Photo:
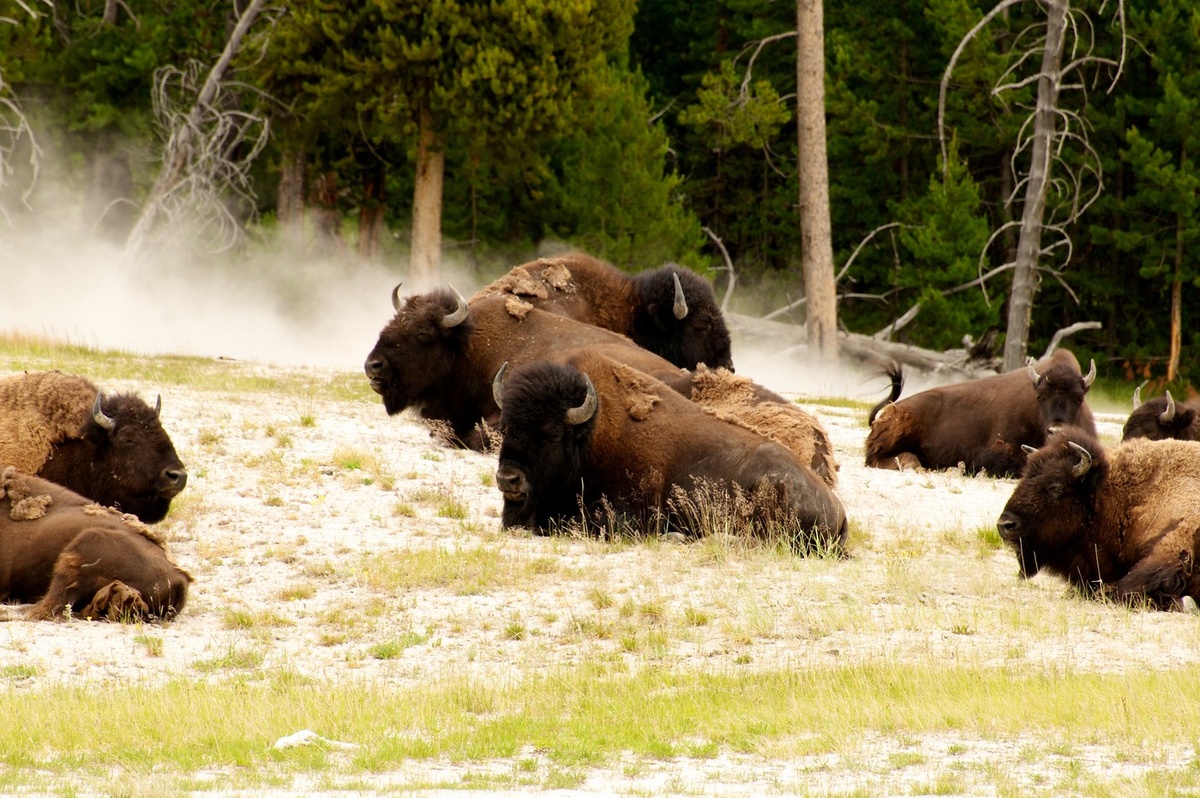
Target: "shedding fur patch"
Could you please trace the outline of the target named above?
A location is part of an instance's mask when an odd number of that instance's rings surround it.
[[[524,320],[530,311],[534,309],[534,305],[515,296],[508,296],[505,301],[505,309],[509,315],[519,320]]]
[[[116,509],[92,503],[83,507],[82,511],[85,515],[97,517],[114,517],[120,520],[124,525],[162,548],[167,550],[166,538],[161,534],[142,522],[133,514],[123,513]]]
[[[612,372],[616,384],[621,388],[624,395],[629,416],[636,421],[642,421],[649,417],[661,399],[654,390],[660,384],[643,374],[623,365],[614,364]]]
[[[14,466],[7,466],[0,476],[0,499],[8,498],[10,502],[10,518],[15,521],[35,520],[44,516],[47,508],[52,502],[52,498],[45,494],[33,494],[28,483],[28,477],[18,472]]]
[[[24,472],[34,474],[41,470],[56,443],[79,434],[91,417],[93,403],[97,393],[97,387],[85,378],[56,371],[25,373],[0,379],[0,463],[11,465]]]

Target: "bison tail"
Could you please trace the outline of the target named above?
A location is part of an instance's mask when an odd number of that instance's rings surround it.
[[[891,385],[889,396],[877,403],[871,410],[868,417],[869,426],[873,424],[878,414],[884,407],[897,401],[901,393],[904,379],[902,367],[892,360],[885,368],[883,374],[889,377]]]

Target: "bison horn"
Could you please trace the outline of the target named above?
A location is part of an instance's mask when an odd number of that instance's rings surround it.
[[[1091,359],[1089,372],[1083,377],[1083,383],[1085,390],[1088,389],[1093,382],[1096,376],[1096,367],[1094,359]]]
[[[1033,383],[1036,386],[1041,378],[1041,376],[1036,370],[1033,364],[1031,362],[1027,367],[1028,372]]]
[[[115,420],[103,413],[101,405],[101,394],[98,392],[94,401],[92,411],[94,420],[98,425],[106,430],[111,431],[115,428]]]
[[[1145,386],[1149,380],[1145,380],[1136,387],[1133,396],[1133,409],[1136,410],[1141,406],[1142,402],[1140,395],[1141,388]]]
[[[160,417],[162,401],[161,403],[161,395],[157,395],[156,400],[155,410],[155,414],[156,418]]]
[[[1028,455],[1034,454],[1037,450],[1036,448],[1027,444],[1022,444],[1021,449]]]
[[[391,297],[393,307],[397,311],[401,310],[400,290],[403,282],[399,282],[393,289]]]
[[[508,361],[505,361],[498,370],[493,379],[492,388],[493,397],[496,405],[502,410],[503,408],[501,398],[504,376],[508,367]]]
[[[673,313],[677,320],[683,320],[688,314],[688,308],[680,280],[677,273],[672,272],[675,292],[673,308]]]
[[[1079,462],[1073,468],[1072,473],[1075,478],[1081,478],[1090,470],[1092,463],[1092,455],[1087,449],[1072,441],[1068,441],[1068,446],[1078,454],[1080,458]]]
[[[589,420],[594,415],[598,405],[598,398],[593,383],[585,373],[583,377],[586,384],[587,394],[581,406],[571,408],[566,411],[566,422],[571,425],[579,425]]]
[[[452,286],[448,286],[450,291],[452,292],[457,302],[455,310],[450,313],[443,318],[440,323],[443,328],[450,328],[458,325],[465,321],[469,313],[469,307],[466,299]]]
[[[1176,408],[1174,400],[1168,389],[1166,392],[1167,407],[1160,416],[1159,419],[1162,424],[1168,424],[1174,419],[1176,410]]]

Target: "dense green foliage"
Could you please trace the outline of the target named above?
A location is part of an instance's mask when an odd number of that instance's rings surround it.
[[[546,241],[565,241],[635,270],[672,260],[719,270],[722,257],[702,227],[721,238],[732,256],[743,295],[768,286],[800,291],[796,170],[794,5],[763,0],[549,0],[488,3],[299,0],[257,24],[235,77],[257,90],[232,95],[272,118],[272,147],[255,172],[260,218],[273,219],[281,161],[302,152],[311,185],[321,174],[337,189],[305,196],[340,213],[351,239],[358,208],[382,202],[392,247],[403,246],[410,221],[417,114],[432,111],[447,160],[443,228],[449,247],[505,263]],[[854,261],[839,283],[841,323],[851,330],[874,333],[920,302],[921,311],[895,338],[940,348],[1003,325],[1009,273],[996,273],[980,288],[950,292],[1011,259],[1016,234],[990,235],[1020,215],[1020,163],[1013,152],[1033,97],[1032,85],[994,94],[996,84],[1029,77],[1042,6],[1032,2],[1013,6],[962,49],[948,87],[944,121],[949,154],[944,165],[938,139],[938,85],[962,37],[996,4],[991,0],[826,2],[827,109],[835,262]],[[1163,375],[1172,283],[1183,284],[1184,379],[1199,379],[1190,315],[1200,283],[1198,204],[1200,8],[1180,0],[1156,0],[1129,8],[1122,68],[1097,63],[1075,73],[1085,89],[1063,93],[1062,105],[1079,114],[1101,168],[1102,195],[1068,231],[1072,246],[1055,248],[1035,300],[1030,349],[1037,352],[1055,330],[1077,320],[1099,320],[1105,327],[1072,340],[1110,376]],[[192,59],[212,63],[234,19],[232,6],[196,0],[147,0],[104,23],[100,0],[85,1],[0,27],[0,73],[56,156],[57,169],[86,194],[98,178],[86,169],[98,158],[123,165],[135,200],[154,175],[144,155],[160,137],[150,105],[154,69]],[[1111,3],[1077,0],[1072,10],[1091,15],[1076,53],[1118,60],[1123,48]],[[1066,164],[1084,163],[1077,141],[1064,149]]]

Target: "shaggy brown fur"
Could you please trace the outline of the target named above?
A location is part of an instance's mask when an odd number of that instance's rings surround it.
[[[819,421],[784,398],[741,376],[736,375],[724,368],[712,369],[702,366],[694,373],[690,398],[703,408],[723,418],[737,422],[787,447],[803,462],[810,466],[831,488],[836,488],[838,467],[828,434]]]
[[[1044,569],[1064,578],[1085,592],[1104,592],[1125,600],[1143,596],[1159,608],[1177,608],[1183,595],[1200,600],[1200,571],[1195,564],[1200,552],[1200,443],[1174,440],[1131,439],[1105,452],[1092,434],[1070,426],[1052,436],[1043,447],[1030,456],[1026,469],[997,524],[1002,537],[1016,549],[1025,577]]]
[[[784,533],[800,549],[839,550],[846,544],[846,513],[835,491],[785,447],[740,424],[732,424],[703,409],[653,378],[588,349],[562,363],[534,362],[517,369],[503,382],[502,442],[495,484],[505,497],[502,524],[544,529],[580,516],[581,505],[601,519],[612,513],[651,531],[671,527],[695,536],[713,530],[703,514],[715,509],[739,531],[762,534]],[[577,407],[586,392],[586,374],[598,398],[593,415],[572,424],[566,408]]]
[[[41,470],[56,443],[81,434],[92,414],[92,406],[98,392],[97,387],[86,378],[55,371],[0,377],[0,459],[0,463],[11,465],[24,472],[34,474]]]
[[[30,620],[58,619],[68,611],[76,617],[122,619],[171,617],[183,608],[192,577],[172,560],[163,537],[131,516],[96,504],[54,483],[19,472],[11,466],[0,472],[0,601],[37,602],[26,612]]]

